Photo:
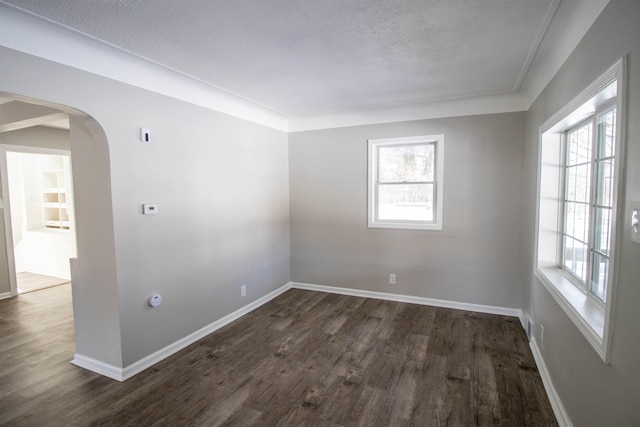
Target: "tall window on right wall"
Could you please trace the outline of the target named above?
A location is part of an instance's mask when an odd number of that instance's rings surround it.
[[[535,274],[605,362],[608,362],[613,322],[614,299],[617,270],[616,254],[621,227],[616,226],[622,219],[621,205],[623,185],[624,126],[625,62],[624,57],[602,76],[546,122],[540,130],[538,174],[538,209],[537,214]]]
[[[611,221],[613,209],[613,174],[616,164],[615,148],[616,134],[616,109],[615,104],[608,103],[588,119],[572,127],[565,132],[564,191],[563,209],[564,213],[562,247],[562,266],[570,275],[577,285],[601,304],[606,303],[606,295],[611,250]]]

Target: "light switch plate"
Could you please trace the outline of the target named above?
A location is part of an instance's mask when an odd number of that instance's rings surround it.
[[[640,244],[640,209],[635,209],[632,211],[631,226],[631,241],[635,243]]]
[[[139,135],[140,142],[147,143],[151,142],[150,138],[151,138],[150,134],[151,132],[149,128],[140,128],[140,137]]]
[[[154,215],[158,213],[158,204],[143,204],[142,207],[143,215]]]

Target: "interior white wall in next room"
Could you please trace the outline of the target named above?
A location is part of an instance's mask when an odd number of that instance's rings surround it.
[[[16,272],[29,272],[62,278],[70,280],[69,258],[76,258],[75,237],[75,225],[63,229],[46,227],[44,209],[44,190],[43,175],[64,171],[65,176],[70,177],[68,156],[57,155],[16,152],[7,152],[8,185],[11,204],[11,212]],[[63,210],[72,209],[73,189],[63,181],[55,185],[63,185],[65,197]],[[67,218],[68,222],[72,220],[72,214]],[[57,214],[59,208],[51,209]]]
[[[404,122],[290,133],[289,137],[291,217],[291,274],[293,282],[299,282],[400,294],[475,304],[520,308],[523,294],[524,263],[522,241],[524,138],[524,113],[497,114]],[[371,139],[444,133],[445,142],[444,191],[444,229],[440,231],[373,229],[367,228],[367,140]],[[397,274],[397,285],[388,285],[389,273]]]

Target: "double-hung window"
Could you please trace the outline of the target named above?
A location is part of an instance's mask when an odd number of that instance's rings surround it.
[[[565,131],[565,174],[563,210],[564,210],[563,235],[562,266],[570,275],[576,284],[599,303],[605,303],[610,261],[611,225],[613,206],[613,173],[616,161],[615,145],[616,137],[616,106],[609,104],[598,110],[593,116]]]
[[[619,201],[622,197],[624,174],[622,167],[624,152],[625,59],[623,58],[573,100],[543,124],[540,130],[538,198],[535,263],[534,273],[604,361],[608,361],[613,330],[615,291],[617,281],[616,252],[620,242],[623,216]]]
[[[423,136],[379,139],[369,139],[369,228],[398,228],[432,230],[442,230],[444,139],[444,135]]]

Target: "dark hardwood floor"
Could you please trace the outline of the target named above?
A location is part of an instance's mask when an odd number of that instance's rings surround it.
[[[0,424],[37,426],[136,425],[180,426],[184,425],[397,426],[528,426],[557,425],[534,362],[523,329],[515,318],[291,289],[278,298],[121,384],[69,364],[74,351],[70,285],[64,285],[0,301]]]

